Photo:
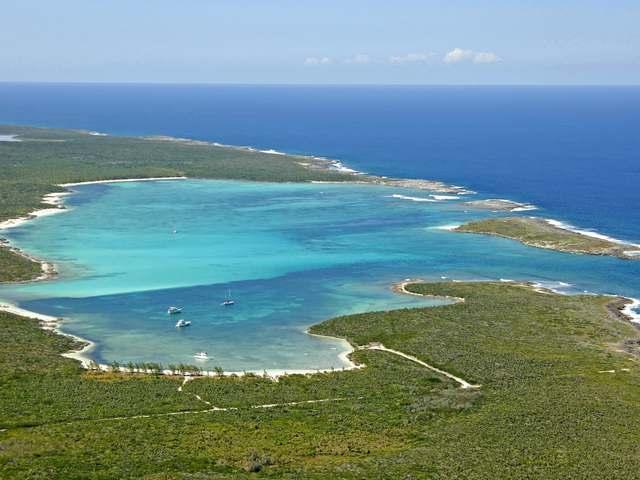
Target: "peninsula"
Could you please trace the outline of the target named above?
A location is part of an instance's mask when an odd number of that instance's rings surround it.
[[[594,236],[564,228],[556,222],[534,217],[506,217],[504,218],[493,218],[469,222],[455,228],[451,231],[492,235],[516,240],[529,246],[579,254],[612,256],[624,259],[640,260],[640,246],[618,242],[599,236]]]

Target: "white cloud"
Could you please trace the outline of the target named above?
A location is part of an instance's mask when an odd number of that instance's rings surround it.
[[[352,57],[348,58],[344,60],[344,63],[351,64],[368,64],[372,62],[373,61],[372,59],[369,55],[365,54],[357,54]]]
[[[389,62],[393,64],[419,63],[425,63],[431,60],[436,54],[430,52],[428,53],[410,53],[403,55],[397,56],[393,56],[389,57]]]
[[[444,56],[443,61],[446,63],[457,63],[472,60],[474,56],[474,52],[471,50],[467,50],[458,48],[454,48],[454,49],[450,51]]]
[[[332,59],[328,57],[307,57],[304,62],[304,64],[310,66],[323,65],[327,65],[332,63]]]
[[[440,54],[432,52],[417,52],[400,55],[390,56],[386,59],[380,59],[361,52],[350,57],[334,59],[327,56],[317,56],[307,57],[304,61],[304,65],[309,66],[316,66],[336,64],[342,63],[356,65],[379,64],[387,63],[395,65],[414,64],[424,64],[436,62]],[[499,62],[503,60],[496,53],[488,51],[475,51],[470,49],[454,48],[443,56],[441,61],[448,64],[463,63],[488,64]]]
[[[493,52],[478,52],[473,59],[474,63],[496,63],[501,61],[502,59]]]
[[[501,58],[493,52],[477,52],[472,50],[457,48],[455,48],[444,55],[443,63],[452,63],[471,62],[481,64],[495,63],[501,61]]]

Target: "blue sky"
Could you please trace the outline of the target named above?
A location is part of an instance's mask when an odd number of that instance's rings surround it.
[[[640,84],[640,1],[515,1],[427,1],[327,0],[321,1],[179,0],[8,0],[0,6],[0,81],[79,81],[245,83],[321,83],[434,84]]]

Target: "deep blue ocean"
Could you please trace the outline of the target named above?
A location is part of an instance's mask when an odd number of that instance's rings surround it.
[[[472,188],[486,195],[530,202],[542,208],[545,215],[627,240],[640,242],[640,87],[558,87],[342,86],[244,86],[84,84],[0,84],[0,123],[88,129],[115,134],[161,134],[337,158],[357,169],[378,174],[442,180]]]

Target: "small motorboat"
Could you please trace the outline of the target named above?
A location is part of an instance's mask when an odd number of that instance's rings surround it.
[[[196,352],[198,353],[194,354],[194,358],[203,360],[207,360],[209,358],[207,352],[201,351],[203,352]]]
[[[182,307],[170,306],[167,311],[167,312],[169,315],[173,314],[177,314],[182,312]]]
[[[179,319],[175,326],[175,327],[179,328],[186,327],[190,326],[192,322],[191,321],[187,321],[183,319]]]

